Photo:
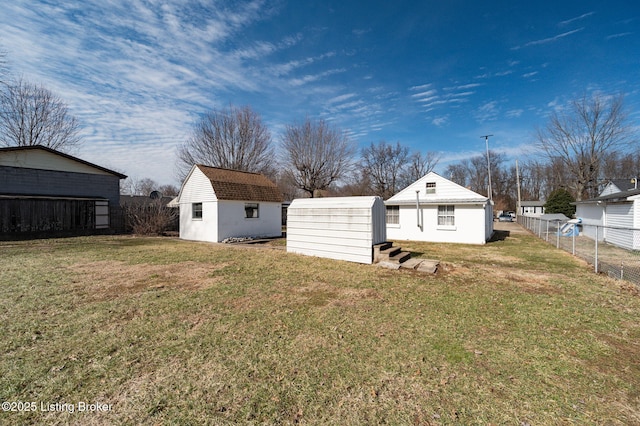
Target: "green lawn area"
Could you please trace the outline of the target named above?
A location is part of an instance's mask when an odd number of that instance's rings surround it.
[[[439,259],[443,266],[436,276],[296,255],[272,248],[244,248],[182,241],[168,238],[94,237],[0,243],[0,395],[3,402],[35,402],[35,412],[0,411],[0,424],[400,424],[434,425],[445,424],[640,424],[640,298],[636,287],[593,274],[587,264],[525,233],[482,246],[417,243],[401,243],[421,257]],[[80,403],[109,404],[109,412],[79,412]]]

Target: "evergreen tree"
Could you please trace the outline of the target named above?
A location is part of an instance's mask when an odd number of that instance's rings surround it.
[[[567,190],[561,188],[553,191],[548,198],[544,206],[545,213],[561,213],[570,218],[575,214],[576,209],[575,205],[570,204],[576,201],[574,198]]]

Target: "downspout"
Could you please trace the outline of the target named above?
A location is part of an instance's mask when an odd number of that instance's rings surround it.
[[[420,219],[419,200],[419,194],[420,190],[416,190],[416,205],[417,221],[417,225],[420,229],[421,227]]]

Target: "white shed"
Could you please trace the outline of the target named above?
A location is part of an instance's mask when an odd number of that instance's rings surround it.
[[[282,195],[276,185],[262,174],[197,165],[194,165],[182,185],[178,199],[180,210],[180,239],[219,242],[230,237],[276,237],[281,235]]]
[[[430,172],[386,201],[387,219],[387,235],[390,240],[409,240],[435,242],[479,244],[483,244],[490,239],[493,233],[493,205],[489,199],[440,176],[434,172]]]
[[[585,235],[595,239],[595,227],[590,227],[585,225],[595,225],[605,227],[598,231],[598,239],[602,240],[629,250],[640,250],[640,231],[635,229],[640,229],[640,189],[635,188],[611,193],[611,186],[607,186],[600,196],[592,199],[576,202],[576,217],[581,218]]]
[[[287,251],[302,254],[368,264],[373,263],[373,245],[386,242],[385,211],[383,200],[379,197],[365,196],[361,197],[339,197],[294,199],[288,208],[287,227]]]

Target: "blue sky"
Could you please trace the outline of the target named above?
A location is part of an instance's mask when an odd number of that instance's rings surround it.
[[[308,117],[326,119],[345,131],[361,147],[380,140],[399,141],[415,150],[441,152],[442,159],[436,171],[441,171],[449,164],[484,152],[483,134],[493,134],[489,145],[512,160],[528,156],[536,126],[543,126],[550,111],[564,107],[568,100],[586,93],[624,94],[633,125],[640,127],[640,3],[633,1],[426,1],[305,1],[125,0],[40,1],[5,0],[0,15],[0,49],[7,51],[11,70],[32,82],[42,83],[61,97],[82,123],[85,143],[76,154],[84,159],[122,172],[137,179],[148,177],[162,184],[177,183],[174,170],[176,146],[183,143],[201,112],[230,105],[249,105],[263,117],[277,143],[285,126]]]

